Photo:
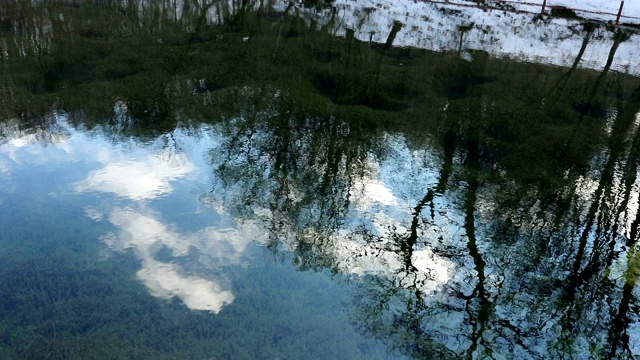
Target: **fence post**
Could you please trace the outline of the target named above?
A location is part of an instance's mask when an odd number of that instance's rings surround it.
[[[619,21],[622,13],[624,4],[624,0],[622,0],[620,6],[617,16],[615,24],[616,26],[619,25]]]
[[[544,14],[546,6],[546,4],[547,0],[543,0],[542,8],[541,13],[542,14]]]

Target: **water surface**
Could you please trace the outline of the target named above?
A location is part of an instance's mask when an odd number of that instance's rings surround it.
[[[395,24],[385,44],[362,43],[350,32],[334,37],[331,17],[314,23],[297,8],[280,4],[172,2],[54,2],[43,4],[15,1],[3,7],[0,28],[3,55],[0,67],[0,356],[9,359],[177,359],[596,358],[632,358],[640,356],[638,227],[640,223],[638,184],[640,79],[610,70],[611,61],[599,72],[579,68],[580,48],[573,68],[564,68],[494,58],[486,52],[461,49],[442,53],[393,46]],[[618,46],[629,38],[626,30],[606,29],[615,40],[605,58],[613,59]]]

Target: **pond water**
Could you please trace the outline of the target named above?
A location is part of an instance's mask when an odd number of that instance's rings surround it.
[[[5,1],[0,16],[0,359],[394,359],[579,358],[633,359],[640,356],[640,244],[640,179],[640,79],[610,69],[618,46],[633,35],[627,30],[598,28],[613,38],[603,70],[580,69],[581,49],[577,48],[575,66],[567,68],[497,58],[483,51],[465,49],[443,52],[393,47],[394,35],[403,27],[394,23],[385,44],[362,42],[349,31],[338,37],[332,31],[334,20],[320,1],[291,6],[280,2],[104,1]],[[309,12],[328,17],[314,21]]]

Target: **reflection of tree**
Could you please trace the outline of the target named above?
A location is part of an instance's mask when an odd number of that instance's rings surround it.
[[[480,185],[477,173],[479,170],[479,150],[477,144],[472,139],[468,145],[466,164],[469,170],[467,193],[465,197],[465,227],[467,238],[467,247],[470,255],[473,259],[477,276],[477,284],[473,291],[472,296],[476,297],[479,303],[477,313],[473,322],[473,332],[471,336],[472,345],[468,348],[467,358],[472,359],[474,354],[482,340],[489,316],[492,311],[492,307],[486,287],[486,275],[485,273],[486,263],[479,251],[477,241],[476,234],[475,215],[478,189]],[[490,350],[487,343],[482,344]]]
[[[594,23],[583,23],[582,26],[585,33],[582,44],[571,67],[559,80],[557,85],[553,88],[552,92],[560,91],[560,92],[565,90],[564,88],[567,83],[575,72],[583,57],[589,43],[592,38],[594,32],[596,31],[597,27]]]
[[[637,245],[638,235],[638,230],[640,227],[640,211],[636,210],[636,215],[628,229],[628,236],[624,245],[628,249],[626,257],[627,267],[621,280],[624,281],[621,297],[617,309],[615,309],[611,327],[608,334],[610,347],[607,356],[610,359],[615,359],[619,352],[623,352],[623,356],[631,357],[629,327],[633,321],[632,314],[634,311],[632,308],[638,299],[634,296],[633,291],[637,284],[640,273],[640,252]],[[624,174],[625,184],[625,190],[623,200],[621,203],[619,214],[625,213],[622,219],[628,219],[627,214],[627,207],[632,190],[632,187],[636,180],[638,167],[638,163],[640,159],[640,133],[636,132],[629,157]],[[612,228],[612,233],[616,234],[620,223],[616,222]],[[611,259],[614,255],[613,242],[609,250]],[[638,312],[636,308],[635,313],[637,318]],[[640,201],[640,193],[637,200]]]
[[[440,338],[446,334],[424,329],[424,324],[429,323],[439,325],[447,321],[446,314],[450,311],[454,313],[455,309],[439,308],[429,308],[434,306],[422,297],[419,291],[406,290],[389,278],[371,276],[364,278],[358,286],[361,291],[355,299],[355,303],[358,311],[353,320],[362,332],[383,339],[394,349],[411,357],[419,359],[427,358],[450,359],[455,359],[459,358],[456,354],[434,340]]]
[[[327,234],[335,232],[343,221],[349,202],[349,192],[353,176],[365,170],[363,145],[348,141],[345,135],[349,133],[348,125],[332,117],[307,117],[302,114],[282,115],[281,103],[265,110],[255,109],[251,103],[243,103],[240,117],[229,122],[223,129],[227,141],[212,151],[211,156],[215,166],[215,174],[222,187],[213,190],[214,196],[220,196],[224,208],[234,216],[255,217],[266,212],[273,240],[277,242],[282,234],[288,234],[299,240],[292,243],[301,267],[310,269],[331,268],[333,259],[324,259],[328,254],[324,249]],[[274,96],[270,91],[258,96]],[[264,100],[278,102],[274,98]]]
[[[531,97],[519,101],[533,116],[527,123],[513,122],[511,108],[495,95],[489,85],[473,82],[460,98],[450,98],[441,114],[439,169],[431,168],[435,181],[421,186],[423,194],[402,198],[409,206],[400,213],[377,208],[356,209],[362,183],[381,176],[373,170],[393,158],[393,146],[377,133],[348,134],[340,117],[309,115],[291,106],[286,95],[262,90],[246,90],[234,116],[219,126],[227,138],[211,154],[218,182],[209,196],[237,218],[263,218],[273,251],[286,247],[294,251],[299,268],[348,273],[349,266],[377,259],[382,267],[363,277],[357,302],[362,313],[353,318],[361,329],[391,342],[396,349],[411,356],[480,356],[513,352],[528,357],[543,357],[551,350],[557,355],[609,352],[615,356],[617,347],[624,348],[633,296],[633,285],[608,280],[608,272],[620,258],[620,233],[633,231],[625,219],[635,214],[632,208],[637,167],[637,140],[633,119],[638,110],[636,102],[618,101],[610,135],[599,137],[607,129],[595,128],[589,116],[565,110],[572,99],[563,96],[547,109],[539,109],[539,100]],[[564,158],[540,148],[537,138],[552,137],[555,144],[570,145]],[[454,275],[439,284],[435,261],[445,259]],[[404,183],[406,174],[399,170],[387,183]],[[471,64],[476,73],[491,70],[488,65]],[[585,343],[590,336],[598,339],[590,349]],[[432,254],[431,263],[420,260],[424,253]],[[611,295],[609,304],[593,308],[589,304],[600,304]],[[594,170],[599,174],[598,182],[592,182]],[[376,217],[376,213],[391,217],[385,220]],[[383,226],[385,230],[371,228],[371,224]],[[523,168],[523,163],[540,172]]]
[[[58,123],[58,118],[57,113],[53,112],[44,116],[36,116],[24,117],[22,120],[12,119],[4,121],[0,121],[0,144],[12,139],[14,140],[18,139],[30,143],[36,143],[47,144],[64,142],[69,136],[69,132],[65,127]]]

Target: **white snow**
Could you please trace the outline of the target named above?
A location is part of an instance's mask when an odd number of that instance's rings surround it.
[[[547,0],[544,9],[544,14],[550,14],[552,8],[557,7],[564,7],[572,10],[579,16],[583,18],[597,20],[607,22],[614,22],[620,9],[622,0]],[[532,13],[540,13],[543,9],[543,0],[484,0],[483,6],[490,8],[501,8],[512,7],[519,11],[524,11]],[[620,23],[640,23],[640,1],[636,0],[625,0],[622,9]],[[448,0],[422,1],[427,2],[446,4],[451,4],[467,6],[472,6],[476,4],[476,0]]]
[[[313,9],[299,9],[302,13],[320,23],[329,23],[332,10],[336,13],[336,35],[343,35],[349,30],[353,30],[358,40],[385,43],[395,21],[399,21],[404,25],[395,38],[393,45],[427,49],[435,51],[482,50],[498,57],[562,66],[572,66],[587,34],[583,27],[583,21],[544,16],[544,20],[533,20],[537,15],[530,13],[478,8],[471,1],[453,0],[445,4],[410,0],[398,0],[386,2],[379,0],[335,0],[331,9],[320,15]],[[614,30],[600,25],[590,37],[588,45],[579,66],[599,70],[603,69],[613,45]],[[640,75],[640,37],[637,32],[628,30],[631,34],[629,39],[621,43],[616,52],[611,70]],[[547,7],[561,5],[583,9],[607,11],[614,8],[617,1],[598,1],[555,0],[547,2]],[[635,22],[640,23],[640,0],[625,1],[625,15],[639,17]],[[524,0],[508,3],[522,10],[526,7]],[[587,17],[605,20],[602,15],[588,13]],[[469,56],[462,51],[461,55]]]
[[[595,19],[607,22],[615,20],[621,5],[622,0],[548,0],[546,4],[545,12],[548,13],[552,7],[557,6],[565,7],[574,10],[578,16],[591,19]],[[637,0],[626,0],[623,5],[620,22],[623,23],[640,23],[640,2]],[[502,2],[523,10],[538,12],[542,10],[542,0],[511,0]],[[489,0],[488,3],[498,3],[498,1]]]

